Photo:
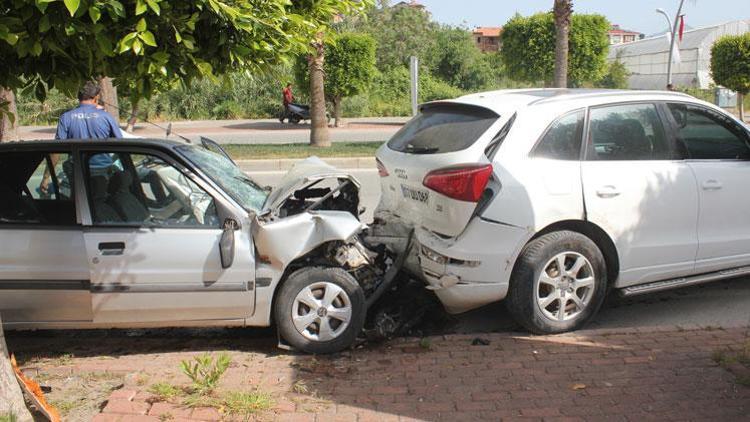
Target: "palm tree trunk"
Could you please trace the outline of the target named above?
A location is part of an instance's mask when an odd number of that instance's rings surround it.
[[[99,83],[101,87],[101,97],[105,110],[114,117],[115,121],[119,122],[119,105],[117,91],[112,83],[112,79],[108,77],[99,77]]]
[[[569,37],[570,19],[572,12],[572,0],[554,0],[554,16],[556,36],[555,57],[554,86],[559,88],[563,88],[567,87],[568,62],[569,44]]]
[[[127,122],[127,124],[125,129],[127,132],[131,132],[134,130],[134,126],[137,120],[137,116],[139,103],[139,100],[135,99],[133,99],[130,116]]]
[[[334,123],[334,127],[340,127],[342,123],[342,115],[341,104],[342,98],[339,96],[335,96],[333,99],[334,119],[335,119]]]
[[[745,122],[744,103],[744,94],[742,93],[738,93],[737,95],[737,99],[738,105],[737,103],[738,109],[739,119],[743,122]]]
[[[0,87],[0,108],[7,112],[0,112],[0,142],[13,141],[18,141],[18,131],[17,129],[19,121],[15,97],[13,91]]]
[[[331,145],[326,116],[326,105],[324,87],[324,48],[321,36],[314,44],[315,54],[308,56],[308,63],[310,75],[311,124],[310,145],[317,147],[330,147]]]

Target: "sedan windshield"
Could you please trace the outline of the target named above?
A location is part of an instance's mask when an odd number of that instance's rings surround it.
[[[247,211],[256,212],[260,211],[267,197],[268,193],[244,173],[230,160],[223,156],[200,147],[190,146],[179,146],[177,150],[202,171],[224,190]]]

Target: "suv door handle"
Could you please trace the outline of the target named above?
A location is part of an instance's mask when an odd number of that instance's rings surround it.
[[[125,247],[125,242],[103,242],[98,244],[98,248],[101,255],[107,256],[118,255],[122,255],[124,251]]]
[[[702,186],[703,190],[718,190],[722,188],[722,184],[718,181],[714,179],[710,179],[703,182]]]
[[[611,198],[620,195],[620,193],[615,186],[611,185],[605,185],[596,190],[597,197],[598,196],[602,198]]]

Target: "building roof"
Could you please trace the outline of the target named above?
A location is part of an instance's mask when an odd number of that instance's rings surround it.
[[[715,40],[724,35],[742,33],[750,31],[750,20],[740,20],[707,27],[693,29],[684,32],[682,41],[679,44],[680,50],[689,50],[703,48],[709,49]],[[669,44],[667,34],[635,41],[629,43],[610,46],[609,58],[613,59],[617,57],[628,57],[649,54],[666,53],[669,49]]]
[[[611,35],[638,35],[642,34],[640,32],[628,30],[620,28],[620,26],[616,24],[613,24],[608,32]]]
[[[478,27],[473,30],[473,34],[482,36],[487,37],[499,37],[502,31],[502,27]]]

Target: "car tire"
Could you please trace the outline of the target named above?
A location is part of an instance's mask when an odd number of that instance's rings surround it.
[[[309,353],[326,354],[338,352],[352,346],[357,336],[363,328],[366,312],[364,292],[358,282],[348,273],[341,268],[311,267],[297,270],[288,277],[278,293],[275,308],[275,320],[281,337],[296,349]]]
[[[602,252],[592,240],[580,233],[569,231],[559,231],[544,235],[528,243],[522,251],[513,271],[506,306],[515,320],[529,331],[536,334],[553,334],[579,329],[593,317],[601,306],[607,293],[608,288],[606,265]],[[564,271],[559,271],[561,265]]]

